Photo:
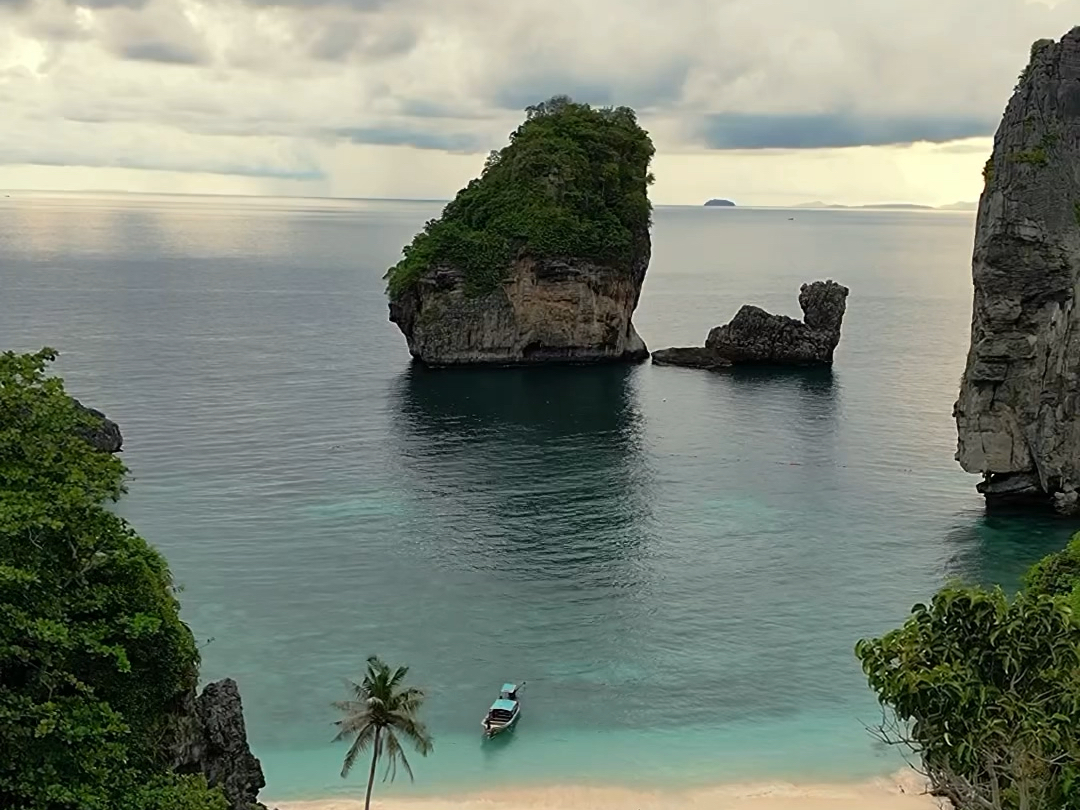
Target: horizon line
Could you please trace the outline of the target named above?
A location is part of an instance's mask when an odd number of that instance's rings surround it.
[[[449,203],[451,198],[313,196],[292,194],[254,194],[211,192],[169,192],[114,189],[89,189],[0,189],[5,198],[10,198],[12,194],[23,195],[109,195],[254,199],[334,200],[362,202]],[[958,201],[937,206],[927,204],[904,202],[880,202],[860,204],[829,203],[818,200],[777,205],[752,205],[708,206],[704,203],[654,203],[655,207],[673,208],[677,207],[696,208],[713,207],[723,209],[727,208],[799,210],[892,208],[950,212],[971,213],[973,209],[954,208],[957,206],[977,206],[977,201]]]

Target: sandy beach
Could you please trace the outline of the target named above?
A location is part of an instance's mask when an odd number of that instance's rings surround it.
[[[923,793],[924,783],[916,773],[905,771],[891,777],[850,784],[799,785],[788,783],[734,784],[683,792],[630,790],[611,787],[558,786],[473,794],[447,798],[419,799],[373,799],[371,807],[380,810],[937,810],[939,801]],[[359,799],[267,803],[278,810],[363,810],[363,786],[358,786]]]

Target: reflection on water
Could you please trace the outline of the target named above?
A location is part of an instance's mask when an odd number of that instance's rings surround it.
[[[614,366],[594,368],[484,369],[432,371],[415,364],[398,380],[399,415],[394,425],[402,446],[401,457],[418,494],[438,498],[440,516],[448,530],[439,540],[439,553],[488,559],[476,564],[498,570],[500,576],[535,578],[549,575],[576,580],[583,586],[616,582],[624,586],[638,584],[634,566],[628,562],[647,540],[650,508],[644,493],[649,475],[641,447],[642,419],[634,399],[633,368]]]
[[[639,616],[654,600],[649,554],[655,529],[649,499],[650,471],[642,445],[643,420],[635,398],[635,367],[621,366],[429,370],[414,364],[396,380],[391,408],[398,471],[418,509],[413,537],[417,555],[446,569],[482,578],[472,606],[484,615],[491,644],[474,651],[494,674],[503,665],[507,678],[528,677],[531,705],[542,723],[611,722],[610,700],[588,701],[598,687],[606,691],[641,677],[653,662],[626,663],[624,651]],[[564,708],[579,701],[577,710],[569,715]]]

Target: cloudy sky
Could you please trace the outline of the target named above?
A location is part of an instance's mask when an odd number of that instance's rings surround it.
[[[657,144],[655,203],[694,203],[726,195],[744,204],[780,205],[818,199],[849,204],[895,201],[941,204],[977,198],[993,132],[1034,39],[1061,35],[1080,20],[1080,0],[41,0],[0,0],[0,189],[84,189],[365,197],[447,198],[479,171],[488,150],[503,145],[526,105],[561,92],[583,101],[633,105]]]

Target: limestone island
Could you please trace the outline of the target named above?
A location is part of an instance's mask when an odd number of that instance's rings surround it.
[[[652,362],[658,365],[675,365],[713,370],[738,365],[828,366],[832,364],[834,350],[840,339],[842,321],[845,313],[848,288],[829,279],[801,286],[799,302],[804,314],[802,322],[783,315],[771,314],[756,306],[744,305],[728,324],[714,328],[709,333],[704,347],[672,348],[653,352]]]
[[[470,182],[404,249],[403,258],[386,272],[390,319],[404,334],[413,357],[429,366],[480,364],[506,365],[645,360],[649,351],[631,323],[651,255],[651,205],[647,192],[654,146],[629,107],[594,108],[559,95],[527,109],[527,120],[511,135],[509,145],[490,154],[480,177]]]
[[[703,204],[707,207],[736,207],[736,204],[732,201],[725,199],[711,199]]]
[[[958,431],[957,459],[964,470],[984,476],[978,488],[988,501],[1051,505],[1068,514],[1080,513],[1080,308],[1076,307],[1080,270],[1080,66],[1080,26],[1058,41],[1037,40],[995,135],[993,152],[984,169],[985,186],[978,206],[972,266],[974,293],[970,348],[954,413]]]

